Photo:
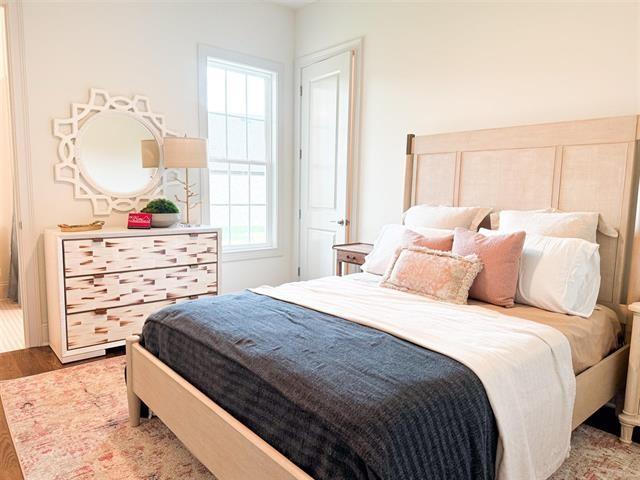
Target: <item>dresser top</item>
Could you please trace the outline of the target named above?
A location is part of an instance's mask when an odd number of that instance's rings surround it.
[[[66,239],[75,238],[79,239],[86,238],[103,238],[135,236],[150,236],[183,234],[196,233],[206,233],[215,232],[222,233],[219,228],[206,225],[201,225],[197,226],[183,227],[179,226],[164,228],[138,229],[129,229],[122,227],[106,227],[100,230],[85,231],[79,232],[63,232],[58,228],[51,228],[45,229],[45,235]]]

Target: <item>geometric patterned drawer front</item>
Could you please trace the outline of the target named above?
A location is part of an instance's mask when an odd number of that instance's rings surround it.
[[[218,239],[216,233],[207,233],[166,235],[110,238],[92,239],[64,240],[64,261],[66,277],[129,271],[205,263],[217,262]]]
[[[203,265],[196,265],[117,273],[93,276],[95,275],[75,277],[65,279],[65,289],[67,314],[138,304],[194,295],[211,294],[217,292],[217,263]]]
[[[67,315],[67,346],[69,350],[90,346],[104,344],[125,339],[129,335],[140,333],[145,320],[151,314],[167,306],[191,300],[187,298],[182,298],[150,303],[109,309],[104,313],[86,312]]]

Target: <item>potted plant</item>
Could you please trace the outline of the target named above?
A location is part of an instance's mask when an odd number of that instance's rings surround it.
[[[151,200],[140,212],[152,214],[151,222],[151,226],[155,228],[166,228],[178,223],[180,216],[179,209],[172,201],[162,198]]]

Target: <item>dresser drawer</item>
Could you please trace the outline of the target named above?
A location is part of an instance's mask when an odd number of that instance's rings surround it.
[[[101,274],[113,272],[120,272],[213,262],[217,261],[218,238],[216,233],[204,233],[106,238],[63,240],[64,264],[64,277],[84,276],[92,274]]]
[[[217,292],[217,263],[212,264],[196,265],[108,274],[103,274],[66,278],[65,283],[66,311],[69,314],[136,304],[152,302],[193,295],[211,294]]]
[[[67,315],[67,349],[71,350],[123,340],[130,335],[140,333],[145,320],[151,314],[167,306],[191,300],[193,298],[182,298],[156,302],[108,309],[95,314],[95,311]]]

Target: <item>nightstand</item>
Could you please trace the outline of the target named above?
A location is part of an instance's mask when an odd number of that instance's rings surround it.
[[[640,303],[632,303],[628,308],[633,314],[633,321],[630,340],[629,363],[628,368],[624,407],[623,412],[618,416],[621,424],[621,434],[620,438],[622,442],[631,443],[633,431],[634,427],[640,426]]]
[[[353,243],[349,244],[334,245],[333,248],[336,252],[336,276],[342,276],[343,272],[342,264],[344,263],[356,265],[360,266],[364,263],[366,255],[371,252],[373,245],[366,243]]]

